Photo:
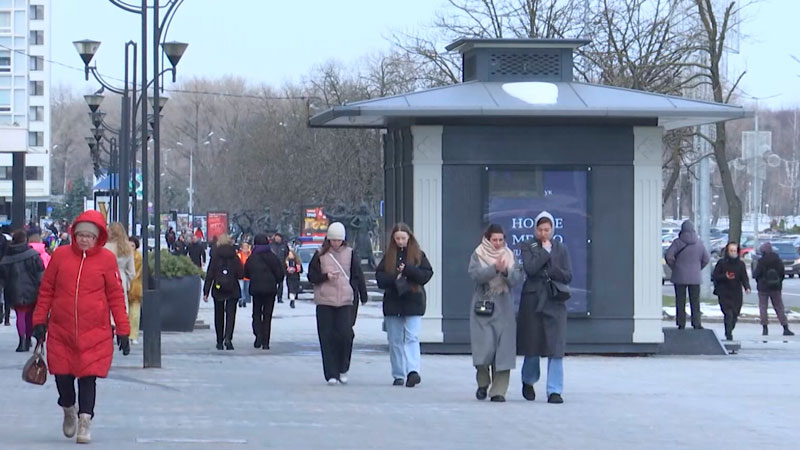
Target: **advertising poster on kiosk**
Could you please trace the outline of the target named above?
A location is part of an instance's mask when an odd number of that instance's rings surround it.
[[[207,212],[207,233],[206,237],[209,242],[216,237],[217,237],[228,232],[228,214],[224,212]]]
[[[589,276],[588,272],[589,230],[588,191],[587,186],[588,170],[545,169],[533,168],[527,169],[489,169],[488,174],[488,191],[486,223],[499,223],[506,232],[507,244],[520,259],[522,244],[535,238],[535,218],[542,211],[549,211],[555,219],[553,239],[566,244],[570,256],[573,273],[571,288],[572,295],[566,304],[570,314],[587,314],[589,310]],[[515,292],[514,298],[518,304],[521,286]]]
[[[328,220],[324,212],[323,207],[306,207],[303,212],[303,226],[300,238],[301,242],[315,242],[322,243],[324,240],[327,233],[328,224]]]

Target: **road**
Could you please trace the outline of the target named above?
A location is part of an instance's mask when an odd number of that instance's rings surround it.
[[[796,278],[788,278],[784,281],[783,296],[784,303],[786,307],[800,307],[800,279]],[[674,297],[675,294],[673,285],[668,280],[663,286],[662,293],[665,295]],[[755,290],[750,294],[745,296],[744,303],[758,305],[758,298]],[[755,284],[751,279],[752,287],[755,288]]]

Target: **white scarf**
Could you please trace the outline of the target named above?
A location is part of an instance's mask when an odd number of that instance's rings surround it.
[[[493,267],[498,259],[502,257],[509,263],[508,270],[509,274],[513,270],[515,263],[515,258],[513,252],[506,246],[498,250],[496,250],[489,240],[484,237],[480,245],[475,250],[475,254],[477,255],[480,262],[484,267]],[[489,291],[493,294],[500,294],[508,292],[509,288],[504,276],[499,273],[489,281]]]

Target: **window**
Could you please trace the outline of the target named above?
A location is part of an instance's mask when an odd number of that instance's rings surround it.
[[[0,89],[0,112],[10,112],[11,106],[11,97],[9,89]]]
[[[44,45],[44,31],[42,30],[32,30],[34,31],[30,31],[30,44],[33,45]]]
[[[0,11],[0,33],[11,33],[11,11]]]
[[[43,121],[44,119],[44,106],[33,106],[29,108],[29,120],[32,121]]]
[[[29,132],[29,146],[34,147],[39,147],[44,145],[44,133],[42,132]]]
[[[36,96],[40,96],[44,95],[44,85],[43,81],[30,81],[30,95]]]
[[[44,70],[44,60],[43,56],[30,56],[29,60],[30,62],[30,70],[33,71],[40,71]]]
[[[40,166],[29,166],[25,168],[25,179],[28,181],[42,181],[44,178],[44,168]]]
[[[6,50],[0,50],[0,72],[11,72],[11,58],[10,51]]]
[[[44,20],[44,6],[42,5],[31,5],[30,8],[30,20]]]
[[[10,166],[0,166],[0,180],[11,180],[12,178],[12,167]]]

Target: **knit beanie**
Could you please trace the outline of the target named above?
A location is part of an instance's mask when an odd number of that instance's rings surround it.
[[[346,236],[346,232],[345,228],[343,224],[339,222],[335,222],[330,224],[327,231],[327,240],[345,240]]]
[[[74,233],[76,234],[80,232],[90,233],[97,237],[99,236],[100,232],[99,228],[93,223],[89,222],[78,222],[74,227]]]

